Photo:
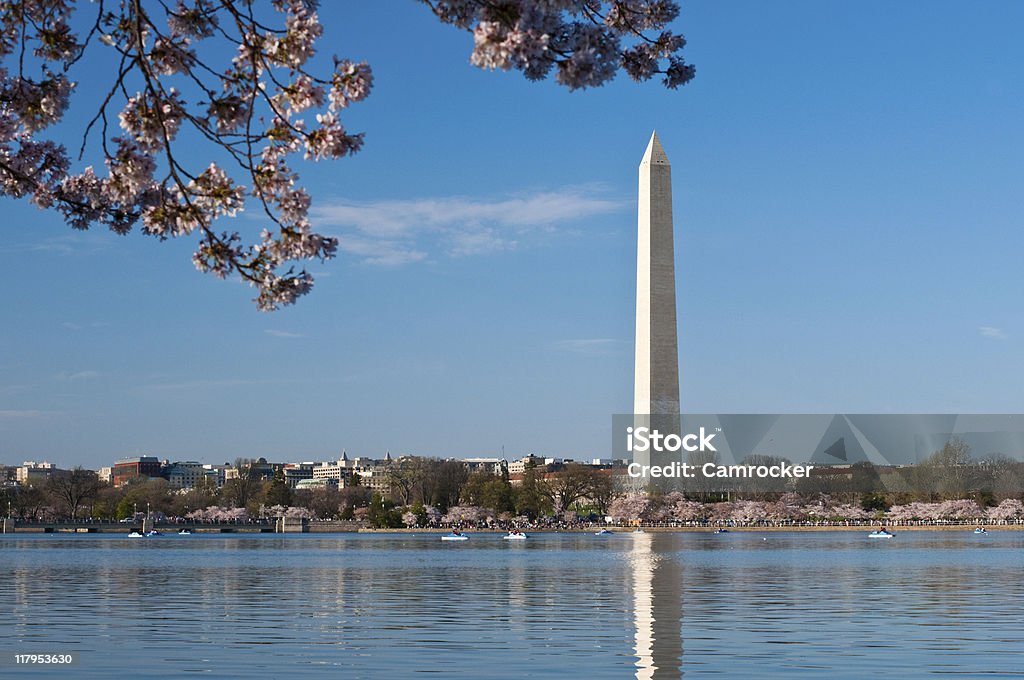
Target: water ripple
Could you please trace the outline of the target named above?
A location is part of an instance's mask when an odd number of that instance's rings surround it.
[[[592,678],[752,677],[765,678],[862,678],[871,674],[1017,677],[1024,645],[1024,542],[1018,533],[994,533],[982,540],[952,532],[906,532],[881,546],[859,534],[628,534],[599,539],[587,534],[537,534],[524,545],[509,545],[496,535],[476,534],[465,544],[445,545],[434,535],[172,536],[134,541],[114,536],[15,535],[1,537],[0,651],[76,651],[82,660],[73,677],[167,678],[199,674],[212,678],[275,677],[394,678],[429,672],[447,678],[587,677]],[[32,677],[69,677],[66,671],[34,669]]]

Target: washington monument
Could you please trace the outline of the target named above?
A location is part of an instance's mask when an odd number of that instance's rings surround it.
[[[667,156],[655,131],[652,135],[639,167],[639,185],[634,413],[637,424],[647,424],[664,432],[678,432],[680,408],[675,286],[671,170]],[[641,460],[639,454],[633,458],[639,463],[659,465],[668,462],[656,460],[658,454],[644,456],[653,460]],[[649,420],[641,416],[655,416]]]

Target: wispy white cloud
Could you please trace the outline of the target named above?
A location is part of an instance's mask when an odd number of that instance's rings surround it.
[[[158,383],[140,386],[142,390],[153,391],[200,390],[208,389],[265,384],[272,382],[268,380],[244,379],[202,379],[197,380],[167,383]]]
[[[591,339],[573,339],[561,340],[554,343],[556,349],[573,353],[591,356],[605,355],[617,352],[621,343],[619,340],[606,338],[595,338]]]
[[[64,328],[74,331],[78,331],[87,328],[100,328],[111,325],[108,322],[96,321],[85,323],[79,323],[70,321],[66,321],[61,324]]]
[[[0,410],[0,419],[8,419],[12,420],[17,419],[25,419],[42,417],[51,414],[51,412],[39,410]]]
[[[63,372],[58,374],[57,377],[60,380],[73,381],[91,379],[99,377],[101,375],[98,371],[92,370],[84,370],[72,373]]]
[[[391,239],[376,238],[357,235],[340,235],[339,240],[339,250],[354,255],[361,257],[363,262],[367,264],[386,266],[398,266],[421,261],[427,259],[428,255],[426,251],[418,250],[410,245]]]
[[[496,199],[449,197],[369,202],[334,201],[314,207],[312,217],[318,230],[338,235],[340,250],[358,257],[368,264],[395,266],[408,264],[439,256],[464,257],[510,250],[554,232],[567,223],[619,211],[626,206],[626,202],[608,198],[600,187],[573,187]]]
[[[0,253],[44,253],[58,255],[70,255],[96,252],[107,247],[106,234],[99,230],[74,232],[69,233],[58,236],[48,237],[37,241],[27,242],[17,242],[0,245]]]
[[[290,339],[301,338],[306,337],[302,334],[284,331],[269,329],[264,331],[265,334],[275,337],[280,338],[285,338]]]
[[[246,388],[254,386],[331,384],[350,381],[351,376],[333,374],[329,376],[323,375],[307,378],[264,378],[256,379],[234,378],[217,378],[186,380],[174,382],[158,382],[138,385],[134,389],[144,392],[174,392],[178,391],[193,392],[241,387]]]
[[[1008,335],[1000,328],[989,326],[979,326],[978,331],[982,337],[997,340],[1004,340],[1008,338]]]

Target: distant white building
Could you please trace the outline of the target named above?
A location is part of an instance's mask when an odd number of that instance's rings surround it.
[[[532,454],[530,454],[522,458],[508,464],[508,472],[515,475],[524,473],[527,468],[543,466],[544,460]]]
[[[308,478],[306,479],[299,480],[294,488],[297,490],[311,490],[327,488],[336,488],[335,480],[323,478],[319,479]]]
[[[37,463],[33,461],[25,461],[22,466],[18,467],[16,473],[16,479],[19,484],[23,486],[27,486],[44,483],[59,470],[51,463],[47,462]]]
[[[286,484],[291,488],[299,488],[299,484],[306,480],[313,480],[314,476],[313,471],[317,464],[313,462],[304,462],[300,463],[289,463],[284,466],[283,473]]]
[[[479,472],[483,472],[497,476],[501,476],[507,471],[508,465],[504,459],[500,458],[467,458],[462,461],[470,473]]]
[[[328,461],[315,464],[311,470],[311,478],[312,480],[325,482],[337,487],[341,487],[345,486],[346,475],[350,478],[351,472],[347,467],[348,457],[344,452],[342,458],[336,461]]]
[[[192,489],[199,485],[201,481],[205,480],[207,471],[205,466],[201,463],[196,461],[179,461],[169,466],[167,473],[168,482],[170,487],[176,489]]]
[[[331,480],[337,487],[342,488],[353,485],[354,478],[358,476],[360,485],[375,491],[387,492],[389,488],[386,473],[393,461],[388,451],[384,459],[374,459],[359,457],[350,459],[344,451],[342,457],[336,461],[329,461],[316,464],[312,469],[312,479],[317,480]]]
[[[204,471],[204,475],[208,484],[211,484],[217,488],[223,487],[226,480],[226,471],[232,467],[226,464],[222,465],[207,464],[203,465]]]

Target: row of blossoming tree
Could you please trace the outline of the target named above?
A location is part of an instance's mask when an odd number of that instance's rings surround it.
[[[677,492],[661,495],[631,493],[620,496],[612,502],[607,517],[622,524],[650,524],[691,525],[702,524],[763,525],[796,523],[829,524],[877,522],[896,523],[940,523],[944,522],[1015,523],[1024,521],[1024,502],[1018,499],[1007,499],[994,506],[985,507],[970,499],[929,503],[917,502],[891,506],[886,510],[867,510],[860,505],[838,502],[824,496],[809,502],[796,494],[786,494],[775,501],[740,500],[706,503],[689,500]],[[531,517],[474,505],[457,505],[443,513],[430,506],[403,509],[400,515],[402,524],[394,523],[389,526],[425,527],[434,526],[524,526],[528,525],[569,526],[604,518],[580,514],[571,510]]]
[[[997,505],[985,507],[971,499],[951,500],[936,502],[914,502],[892,505],[886,510],[867,510],[862,505],[836,502],[825,495],[809,502],[796,494],[785,494],[776,501],[737,500],[712,503],[702,503],[686,499],[683,495],[675,492],[659,496],[644,494],[627,494],[615,500],[609,510],[609,516],[618,521],[628,523],[715,523],[760,524],[800,522],[821,523],[863,522],[868,521],[913,522],[975,521],[1012,522],[1024,519],[1024,503],[1018,499],[1006,499]]]

